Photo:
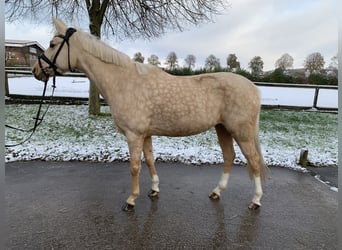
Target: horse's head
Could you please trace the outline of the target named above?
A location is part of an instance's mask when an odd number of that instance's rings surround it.
[[[36,79],[43,81],[47,81],[50,76],[53,76],[58,74],[62,74],[67,71],[74,71],[76,64],[76,57],[74,54],[74,49],[72,44],[73,34],[77,31],[73,28],[68,28],[61,20],[53,19],[54,24],[56,28],[56,34],[50,42],[49,48],[42,54],[38,58],[38,60],[33,67],[32,71]]]

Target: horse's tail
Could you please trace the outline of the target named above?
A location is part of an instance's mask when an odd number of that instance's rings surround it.
[[[266,164],[264,160],[260,144],[259,135],[259,116],[258,116],[256,124],[255,132],[254,137],[254,141],[257,152],[259,154],[260,158],[260,176],[262,181],[265,181],[267,177],[268,177],[270,173],[269,174],[269,169]]]

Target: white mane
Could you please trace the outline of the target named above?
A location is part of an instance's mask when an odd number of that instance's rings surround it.
[[[156,66],[149,65],[137,63],[132,60],[125,54],[109,46],[98,38],[88,33],[83,32],[78,30],[79,39],[78,39],[81,44],[82,48],[88,52],[102,61],[108,63],[112,63],[116,65],[126,67],[135,64],[136,69],[139,74],[146,74],[152,71],[159,70]]]
[[[78,30],[77,32],[79,35],[79,41],[81,44],[82,48],[88,52],[102,61],[107,63],[111,63],[115,64],[119,66],[127,66],[132,64],[132,60],[126,55],[125,54],[114,49],[106,44],[98,38],[92,35]]]

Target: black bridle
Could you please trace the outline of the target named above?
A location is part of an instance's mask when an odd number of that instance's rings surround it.
[[[49,108],[49,105],[41,116],[41,111],[42,105],[44,101],[49,75],[46,69],[51,69],[54,71],[53,82],[52,89],[53,87],[52,93],[50,98],[52,99],[56,86],[55,81],[55,75],[61,75],[57,70],[56,61],[59,54],[65,44],[67,44],[68,50],[68,66],[70,71],[73,72],[75,71],[71,68],[70,61],[70,49],[69,40],[72,35],[77,30],[73,28],[68,28],[65,35],[57,35],[56,37],[62,38],[63,40],[54,57],[52,61],[46,57],[44,53],[38,56],[38,63],[46,79],[44,83],[44,87],[42,95],[36,117],[34,117],[35,121],[33,128],[29,129],[22,129],[14,127],[9,125],[5,125],[5,127],[19,131],[23,132],[32,133],[28,137],[19,143],[15,144],[6,144],[5,147],[12,147],[20,145],[24,143],[30,139],[36,130],[43,120],[43,119]],[[46,62],[49,66],[44,68],[43,69],[42,61]]]
[[[48,58],[46,57],[44,53],[43,53],[39,56],[38,57],[38,62],[41,69],[43,73],[48,80],[49,76],[48,72],[46,72],[46,69],[51,69],[54,71],[54,75],[60,75],[60,74],[57,70],[58,68],[56,64],[56,60],[64,45],[65,44],[67,44],[68,50],[68,66],[70,71],[73,72],[75,71],[71,68],[70,61],[70,49],[69,40],[72,35],[76,32],[76,29],[72,28],[68,28],[65,35],[58,35],[55,37],[59,37],[63,39],[63,40],[58,49],[52,61]],[[44,68],[43,69],[42,61],[46,62],[49,66]]]

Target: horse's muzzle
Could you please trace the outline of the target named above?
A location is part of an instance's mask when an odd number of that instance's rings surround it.
[[[33,67],[32,70],[32,72],[34,76],[36,79],[44,82],[48,80],[49,78],[49,74],[46,73],[48,72],[43,72],[43,71],[38,64],[37,62]]]

